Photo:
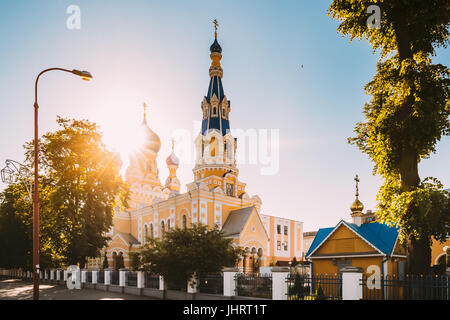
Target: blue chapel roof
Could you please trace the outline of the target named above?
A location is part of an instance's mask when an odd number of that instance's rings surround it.
[[[319,229],[317,234],[306,255],[308,258],[336,228],[342,223],[359,235],[384,254],[389,256],[393,251],[398,235],[398,227],[391,227],[385,224],[377,222],[366,223],[359,226],[358,225],[341,220],[335,227]]]

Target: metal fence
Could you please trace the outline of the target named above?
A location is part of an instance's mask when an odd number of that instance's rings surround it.
[[[105,272],[103,270],[99,270],[101,271],[98,271],[97,276],[97,283],[102,284],[104,284],[104,276]]]
[[[146,288],[160,289],[159,288],[159,275],[151,273],[152,272],[145,272],[144,277],[145,277],[144,286]]]
[[[119,271],[113,271],[110,273],[111,279],[111,284],[114,285],[119,285]]]
[[[403,277],[395,276],[387,276],[376,278],[372,276],[364,274],[361,283],[363,287],[363,299],[372,300],[450,300],[450,277],[445,275],[428,275],[424,276],[412,275],[407,275]]]
[[[297,274],[289,274],[286,280],[288,288],[288,300],[342,300],[342,276],[337,274],[333,275],[313,275],[313,276]]]
[[[236,287],[236,292],[238,296],[242,296],[262,298],[272,299],[272,274],[246,274],[240,273],[235,275]]]
[[[203,293],[218,294],[222,295],[223,293],[223,274],[221,273],[211,273],[207,274],[200,274],[199,277],[199,282],[198,286],[199,292]]]
[[[128,271],[127,273],[126,271],[126,285],[129,286],[137,287],[137,272]]]

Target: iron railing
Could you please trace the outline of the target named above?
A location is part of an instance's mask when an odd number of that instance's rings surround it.
[[[113,271],[110,273],[111,277],[111,284],[114,285],[119,285],[119,271]]]
[[[88,283],[92,283],[92,271],[87,271],[86,274],[86,280]]]
[[[159,275],[151,273],[152,272],[145,272],[145,280],[144,287],[147,288],[159,289]]]
[[[400,277],[395,275],[391,276],[387,275],[376,278],[376,277],[364,274],[360,284],[363,286],[363,299],[370,300],[450,300],[450,277],[446,275],[428,275],[424,276],[414,275],[408,275]]]
[[[200,274],[198,278],[199,281],[198,286],[199,292],[203,293],[218,294],[222,295],[223,293],[223,274],[221,273],[210,273],[206,274]]]
[[[126,273],[126,286],[138,287],[137,286],[137,272],[134,272],[130,271]]]
[[[238,296],[243,296],[261,298],[272,299],[272,274],[247,274],[239,273],[235,275],[236,287],[236,292]]]
[[[288,288],[288,300],[342,300],[342,278],[339,274],[331,275],[313,275],[289,274],[286,280]]]
[[[99,270],[101,271],[98,271],[97,276],[97,283],[102,284],[104,284],[104,276],[105,272],[103,270]]]

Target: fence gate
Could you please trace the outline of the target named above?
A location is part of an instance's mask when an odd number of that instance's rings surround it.
[[[288,288],[288,300],[342,300],[342,276],[338,274],[332,275],[312,275],[312,276],[301,274],[289,274],[286,280]]]

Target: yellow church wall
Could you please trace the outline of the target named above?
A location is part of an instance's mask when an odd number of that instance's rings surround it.
[[[439,257],[443,255],[445,256],[444,246],[445,247],[449,247],[450,249],[450,239],[447,239],[445,242],[441,243],[438,241],[434,239],[433,240],[431,248],[431,266],[437,264]]]
[[[114,218],[113,221],[114,232],[119,231],[128,233],[129,231],[130,220],[127,218],[128,219],[118,218]]]
[[[331,236],[314,254],[315,255],[327,254],[359,252],[368,253],[373,253],[377,252],[374,248],[361,239],[352,231],[343,225],[341,225]]]

